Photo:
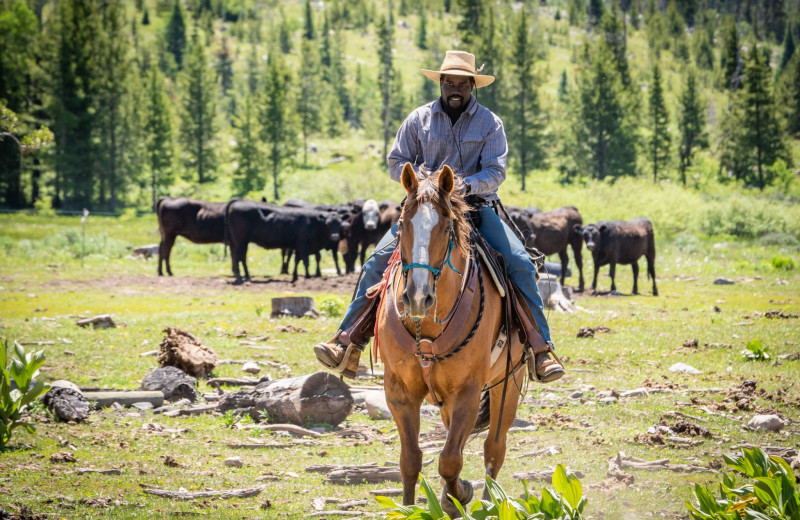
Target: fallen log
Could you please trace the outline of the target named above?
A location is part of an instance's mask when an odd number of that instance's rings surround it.
[[[401,482],[402,480],[399,467],[393,467],[389,468],[381,467],[352,467],[350,468],[331,471],[327,476],[324,482],[331,484],[351,484],[376,483],[388,481],[395,482]]]
[[[225,395],[219,400],[219,410],[223,412],[231,410],[247,414],[256,421],[262,421],[265,412],[270,421],[292,424],[300,426],[309,422],[330,424],[335,426],[345,420],[352,410],[353,399],[348,386],[337,377],[327,372],[319,372],[309,375],[263,382],[250,390],[245,390]]]
[[[121,475],[121,470],[117,469],[100,469],[84,468],[80,468],[75,471],[79,474],[84,474],[91,473],[107,475]]]
[[[269,376],[264,376],[260,378],[242,377],[244,378],[223,377],[213,378],[206,381],[207,385],[214,388],[218,388],[223,385],[232,386],[255,386],[263,382],[271,380]]]
[[[85,328],[91,325],[95,329],[116,328],[116,324],[110,315],[105,314],[96,316],[90,318],[82,319],[76,322],[77,326]]]
[[[171,417],[191,416],[198,415],[215,411],[219,408],[217,403],[212,403],[214,404],[201,405],[183,409],[171,410],[163,413],[164,416]]]
[[[252,429],[267,431],[285,431],[294,434],[318,438],[324,436],[317,432],[291,424],[259,424],[257,425],[246,425],[239,428],[247,430]]]
[[[184,490],[172,491],[140,484],[144,493],[150,494],[162,497],[183,500],[190,500],[200,498],[219,498],[223,499],[236,498],[246,498],[256,496],[265,488],[262,485],[254,488],[227,490],[228,491],[200,491],[192,492]]]
[[[621,471],[625,468],[638,469],[655,469],[668,470],[674,472],[686,473],[705,472],[709,472],[716,473],[716,471],[706,467],[683,464],[670,464],[668,459],[662,459],[651,461],[632,456],[628,456],[623,452],[619,452],[616,456],[609,460],[608,469],[609,473]]]
[[[515,480],[540,481],[551,482],[556,469],[549,469],[551,470],[531,471],[514,473],[512,476]],[[583,471],[567,469],[567,471],[580,479],[584,477]]]
[[[52,387],[44,396],[42,400],[46,407],[54,412],[59,419],[65,422],[73,421],[80,422],[88,418],[89,414],[90,406],[89,400],[78,390],[67,387]]]
[[[164,401],[164,394],[160,391],[102,391],[90,392],[84,391],[83,395],[88,401],[95,403],[95,409],[98,409],[111,406],[115,402],[123,406],[132,406],[134,403],[145,402],[152,404],[154,408],[162,406]]]
[[[305,472],[320,473],[329,473],[333,471],[347,470],[360,469],[373,469],[378,468],[377,463],[370,463],[363,465],[359,466],[337,465],[315,465],[305,468]]]

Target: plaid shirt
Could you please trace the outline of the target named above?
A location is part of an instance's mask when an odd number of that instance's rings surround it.
[[[506,177],[507,142],[502,122],[499,117],[477,102],[475,96],[470,96],[469,105],[453,126],[439,99],[416,109],[407,117],[399,129],[388,157],[388,161],[391,178],[399,183],[404,163],[410,162],[419,176],[439,170],[447,163],[470,187],[471,193],[481,196],[488,201],[497,200],[497,189]]]

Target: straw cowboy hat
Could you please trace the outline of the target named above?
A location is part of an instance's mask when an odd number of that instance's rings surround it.
[[[441,67],[439,71],[420,69],[425,76],[434,81],[440,82],[441,75],[469,76],[473,78],[475,83],[475,88],[481,88],[489,85],[494,81],[495,77],[490,75],[482,75],[478,74],[483,68],[476,70],[475,65],[475,56],[470,53],[462,51],[447,51]]]

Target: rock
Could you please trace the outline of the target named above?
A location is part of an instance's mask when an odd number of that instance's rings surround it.
[[[388,408],[383,391],[379,390],[380,391],[374,391],[366,392],[364,396],[364,400],[367,411],[371,419],[376,420],[391,420],[392,416],[391,412]]]
[[[781,430],[788,423],[776,415],[756,415],[748,422],[748,426],[750,429],[777,432]]]
[[[197,380],[193,377],[187,376],[182,369],[172,366],[163,366],[155,369],[143,378],[141,384],[141,389],[151,391],[161,391],[164,395],[164,399],[168,401],[174,401],[182,399],[188,399],[192,402],[197,400],[198,393],[196,388]]]
[[[674,364],[667,369],[671,372],[681,373],[698,374],[702,373],[701,371],[689,365],[680,362]]]
[[[148,402],[136,402],[131,404],[131,406],[135,408],[143,411],[146,410],[150,410],[154,408],[152,403]]]
[[[236,467],[238,468],[243,467],[243,462],[241,458],[242,457],[236,456],[234,457],[230,457],[224,460],[223,464],[228,467]]]
[[[629,397],[646,397],[650,395],[647,389],[643,387],[638,388],[623,392],[620,397],[624,398]]]
[[[50,389],[59,388],[70,388],[73,390],[82,394],[79,387],[75,384],[69,381],[65,380],[58,380],[50,383]]]
[[[43,403],[61,420],[65,422],[73,421],[80,422],[88,418],[90,409],[90,403],[84,396],[80,390],[67,386],[57,386],[50,389],[43,398]],[[64,383],[71,383],[64,381]]]
[[[579,399],[583,397],[584,396],[584,392],[580,391],[576,391],[569,395],[569,397],[572,399]]]
[[[242,369],[244,372],[255,375],[256,374],[260,373],[261,369],[261,368],[257,363],[253,362],[248,362],[243,364]]]
[[[104,314],[85,319],[80,320],[75,323],[81,327],[87,327],[91,325],[94,329],[98,329],[115,328],[117,326],[109,314]]]
[[[731,279],[721,277],[716,279],[713,283],[719,285],[730,285],[736,283]]]
[[[598,403],[601,404],[605,405],[609,405],[617,403],[618,399],[615,397],[606,397],[599,400]]]
[[[552,392],[548,392],[541,398],[546,401],[551,401],[551,402],[560,400],[557,394]]]

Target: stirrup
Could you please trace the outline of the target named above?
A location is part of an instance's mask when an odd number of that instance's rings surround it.
[[[555,381],[561,378],[565,373],[565,368],[563,363],[555,351],[552,342],[547,342],[545,349],[541,349],[536,353],[532,347],[526,345],[527,358],[526,363],[528,374],[530,379],[540,383],[547,383]],[[549,372],[542,375],[539,374],[536,365],[536,357],[543,354],[548,356],[547,361],[552,362],[546,366],[552,368]]]
[[[350,344],[345,348],[343,344],[337,344],[344,349],[344,355],[340,362],[330,356],[326,347],[330,343],[321,343],[314,347],[315,354],[319,362],[328,369],[333,372],[341,375],[350,379],[355,379],[360,355],[364,347],[354,344]],[[354,363],[350,360],[354,357]],[[355,349],[357,353],[352,352]]]

